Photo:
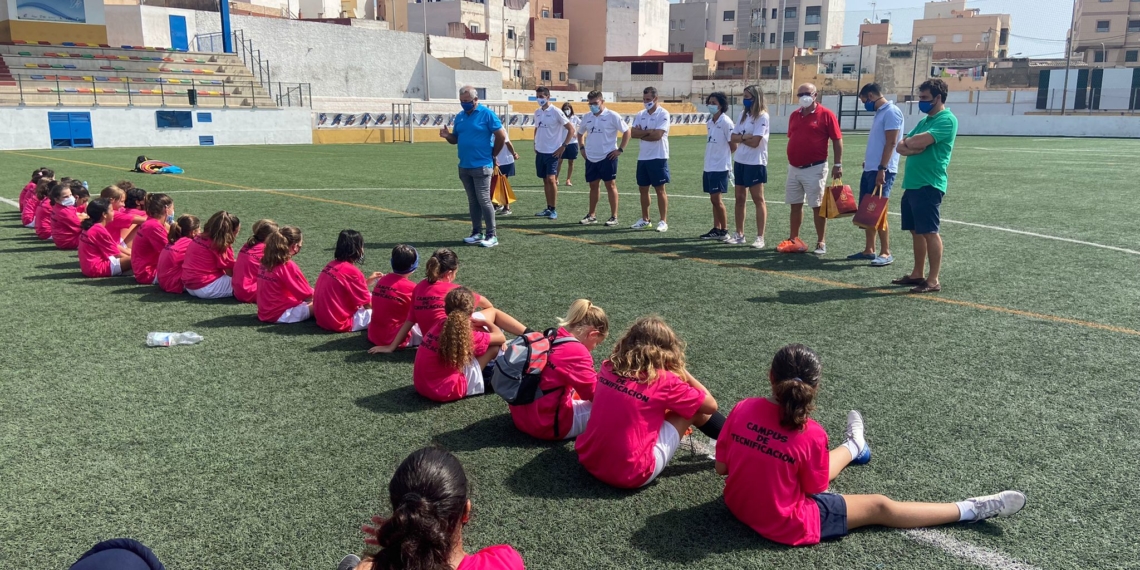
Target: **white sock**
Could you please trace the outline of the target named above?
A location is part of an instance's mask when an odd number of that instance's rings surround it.
[[[955,503],[960,512],[960,517],[959,521],[971,521],[975,519],[974,503],[968,500]]]
[[[857,458],[862,451],[859,446],[854,440],[848,439],[842,445],[850,452],[852,459]]]

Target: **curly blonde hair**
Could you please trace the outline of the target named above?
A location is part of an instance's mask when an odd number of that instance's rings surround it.
[[[633,379],[640,383],[651,384],[657,380],[661,371],[668,371],[680,375],[685,374],[685,344],[659,315],[643,316],[635,321],[616,344],[609,359],[614,373],[622,377]]]
[[[462,285],[451,290],[446,296],[444,302],[444,308],[447,315],[439,337],[438,346],[438,355],[442,362],[453,368],[461,370],[474,358],[473,338],[471,322],[471,316],[475,309],[474,293]]]

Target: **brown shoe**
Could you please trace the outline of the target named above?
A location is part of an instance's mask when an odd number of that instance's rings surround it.
[[[940,292],[942,288],[940,284],[932,285],[924,281],[923,283],[911,289],[910,292],[915,294],[930,293]]]
[[[911,276],[907,275],[900,278],[892,280],[890,284],[897,285],[921,285],[925,284],[925,279],[921,277],[917,278],[909,277]]]

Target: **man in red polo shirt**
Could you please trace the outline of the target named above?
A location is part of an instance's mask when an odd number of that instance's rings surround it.
[[[830,173],[832,178],[841,178],[843,145],[842,136],[836,115],[817,101],[817,88],[811,84],[803,84],[797,90],[800,108],[792,113],[789,120],[787,154],[790,165],[787,178],[785,202],[791,206],[790,238],[777,246],[777,251],[784,253],[805,253],[809,247],[799,238],[799,231],[804,217],[803,208],[805,201],[813,209],[813,219],[817,234],[817,246],[814,253],[820,255],[826,254],[826,220],[819,215],[828,176],[828,140],[834,148],[835,163]]]

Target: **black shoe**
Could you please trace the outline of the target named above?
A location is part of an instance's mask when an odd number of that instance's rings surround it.
[[[721,239],[721,230],[714,228],[708,232],[699,236],[700,239],[704,240],[708,240]]]

